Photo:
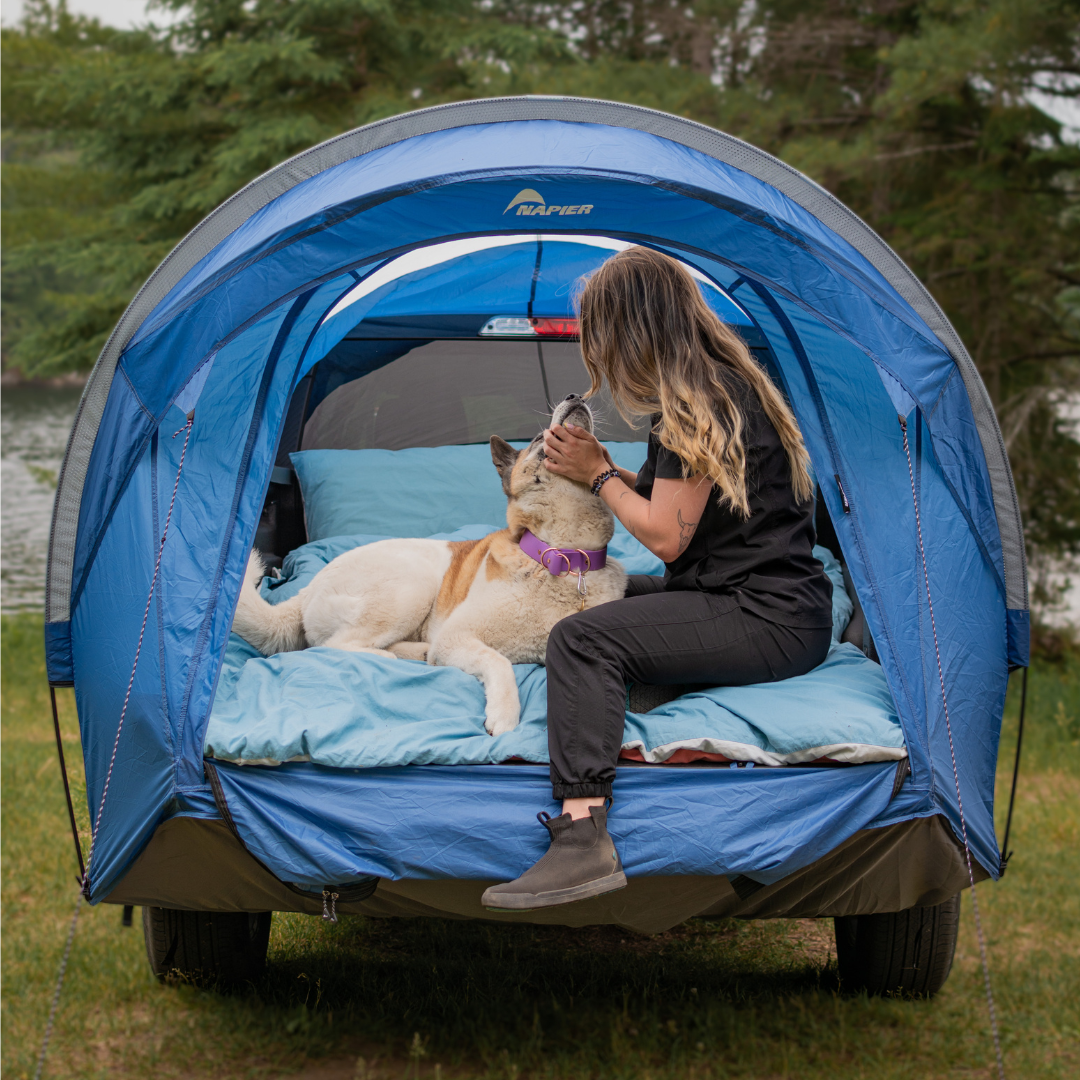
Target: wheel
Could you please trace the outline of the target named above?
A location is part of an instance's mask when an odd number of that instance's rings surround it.
[[[160,980],[172,973],[205,984],[217,983],[231,985],[256,979],[264,970],[273,913],[234,913],[183,911],[154,907],[143,907],[143,927],[148,959],[154,973]]]
[[[838,965],[841,982],[845,990],[864,991],[871,996],[894,995],[906,997],[931,997],[943,986],[951,970],[959,924],[960,899],[958,895],[935,907],[914,908],[898,912],[834,918]]]

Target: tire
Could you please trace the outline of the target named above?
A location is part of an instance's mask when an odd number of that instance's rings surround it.
[[[151,969],[160,980],[174,974],[202,985],[217,984],[229,986],[256,980],[265,968],[272,918],[272,912],[250,913],[234,913],[183,911],[154,907],[143,907],[143,925],[147,954]]]
[[[865,991],[869,996],[931,997],[942,988],[951,970],[959,926],[960,899],[958,895],[935,907],[914,908],[899,912],[834,918],[838,966],[842,989],[854,992]]]

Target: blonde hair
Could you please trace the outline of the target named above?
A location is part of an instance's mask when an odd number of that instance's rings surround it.
[[[652,249],[636,246],[612,256],[588,278],[579,298],[580,338],[584,362],[592,381],[587,397],[598,392],[606,379],[616,406],[624,419],[661,413],[654,430],[661,444],[681,458],[685,475],[706,475],[719,490],[719,502],[749,518],[743,413],[722,368],[736,374],[756,394],[765,413],[779,435],[789,461],[793,491],[799,503],[809,500],[813,490],[808,468],[809,458],[793,412],[741,339],[721,321],[705,301],[699,287],[683,263]]]

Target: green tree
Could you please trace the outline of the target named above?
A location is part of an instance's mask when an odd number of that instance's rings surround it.
[[[32,0],[21,28],[3,31],[5,170],[5,361],[31,375],[89,369],[131,296],[171,248],[216,205],[279,161],[342,131],[419,105],[483,95],[488,68],[502,75],[506,61],[556,60],[566,47],[560,36],[480,13],[470,0],[165,0],[182,18],[166,29],[115,31],[44,0]]]
[[[139,269],[128,269],[117,286],[108,260],[100,260],[95,240],[105,233],[112,210],[125,193],[111,173],[83,159],[81,140],[38,103],[38,87],[55,72],[67,71],[74,55],[112,48],[117,34],[94,21],[71,18],[63,7],[50,14],[48,29],[42,28],[42,12],[32,7],[22,31],[2,30],[5,72],[2,188],[4,272],[3,283],[3,361],[31,373],[52,374],[85,368],[103,343],[107,325],[118,317],[131,293],[131,278]],[[149,273],[151,254],[139,262]]]
[[[35,373],[88,367],[130,296],[170,247],[214,206],[282,158],[357,125],[415,107],[468,97],[537,92],[606,97],[663,109],[728,130],[776,154],[830,188],[886,238],[932,290],[968,344],[997,408],[1019,488],[1040,603],[1052,601],[1049,570],[1080,553],[1080,446],[1060,407],[1080,394],[1080,148],[1063,140],[1059,125],[1030,103],[1036,89],[1075,100],[1080,94],[1080,0],[549,0],[163,0],[180,21],[168,28],[118,32],[36,0],[21,28],[3,32],[5,155],[5,362]]]

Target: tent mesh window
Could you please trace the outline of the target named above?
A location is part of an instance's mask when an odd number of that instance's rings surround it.
[[[388,449],[485,442],[494,434],[509,440],[530,439],[547,424],[551,402],[561,401],[569,393],[584,393],[588,386],[577,343],[491,340],[377,341],[348,337],[318,367],[310,416],[303,430],[302,449]],[[635,432],[619,415],[605,392],[595,404],[600,437],[615,441],[640,441],[647,436],[643,425]],[[356,378],[356,372],[365,368],[371,372]]]

